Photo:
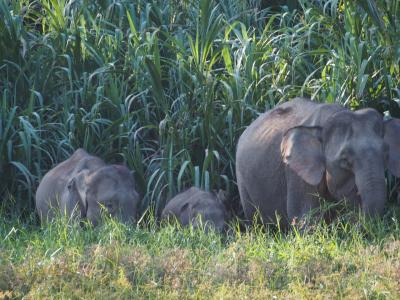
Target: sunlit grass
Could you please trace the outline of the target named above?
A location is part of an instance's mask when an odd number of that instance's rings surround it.
[[[352,1],[348,0],[288,1],[289,7],[273,9],[260,0],[112,1],[0,0],[0,195],[0,298],[66,299],[198,298],[239,299],[298,298],[398,299],[400,295],[400,238],[399,211],[393,208],[380,220],[364,220],[356,215],[341,214],[333,223],[316,222],[306,229],[294,228],[288,232],[258,227],[242,231],[237,223],[227,235],[205,234],[201,231],[157,223],[156,218],[169,197],[191,185],[200,186],[207,190],[223,188],[230,192],[235,209],[240,212],[235,182],[235,150],[238,138],[246,126],[262,112],[295,96],[309,96],[317,101],[338,102],[353,108],[371,106],[400,118],[399,29],[400,1]],[[40,228],[34,213],[33,195],[40,180],[51,167],[68,157],[79,146],[109,162],[124,162],[134,171],[138,190],[142,195],[140,224],[127,226],[108,220],[103,226],[92,228],[61,220]],[[395,182],[388,177],[388,190],[392,192]]]
[[[276,230],[257,227],[240,232],[232,222],[231,230],[221,235],[211,232],[165,224],[160,226],[150,220],[138,225],[127,226],[112,220],[106,220],[102,226],[91,228],[69,223],[64,218],[40,228],[34,221],[21,221],[15,218],[2,222],[0,226],[0,295],[12,298],[26,297],[31,299],[58,298],[127,299],[136,298],[188,298],[261,299],[275,296],[279,298],[368,298],[397,299],[400,295],[400,224],[396,210],[391,208],[382,220],[363,220],[354,215],[346,219],[336,220],[328,225],[322,222],[305,231],[294,228],[285,233]]]

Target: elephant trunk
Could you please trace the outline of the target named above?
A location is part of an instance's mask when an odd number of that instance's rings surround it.
[[[361,197],[361,207],[363,212],[368,215],[372,216],[381,215],[383,211],[386,199],[386,187],[384,171],[383,164],[375,163],[370,164],[361,170],[362,171],[357,172],[355,177],[358,190]]]

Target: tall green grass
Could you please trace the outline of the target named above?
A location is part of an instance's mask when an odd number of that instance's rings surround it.
[[[12,208],[20,210],[33,208],[33,194],[42,176],[55,164],[65,159],[80,146],[110,162],[123,162],[136,171],[137,187],[143,197],[141,212],[153,204],[157,215],[168,198],[193,183],[208,190],[222,188],[231,191],[237,205],[234,153],[237,140],[244,128],[263,111],[298,95],[310,96],[318,101],[338,102],[351,107],[370,106],[399,117],[400,82],[399,65],[400,49],[398,40],[400,0],[352,1],[348,0],[310,1],[303,0],[277,10],[264,1],[252,0],[118,1],[52,1],[10,1],[0,0],[0,193]]]

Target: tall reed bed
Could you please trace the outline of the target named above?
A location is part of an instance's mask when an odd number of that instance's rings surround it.
[[[370,106],[399,117],[400,83],[399,67],[400,49],[398,36],[399,28],[400,1],[303,0],[277,9],[260,0],[186,0],[182,1],[136,0],[69,1],[65,0],[15,1],[0,0],[0,192],[3,204],[21,210],[33,208],[33,194],[41,177],[56,163],[65,159],[80,146],[110,162],[123,162],[136,171],[137,187],[143,197],[141,212],[153,205],[157,215],[168,198],[193,183],[208,190],[220,188],[229,190],[234,196],[232,202],[237,203],[235,180],[235,145],[243,129],[261,113],[277,104],[296,96],[308,96],[318,101],[339,102],[350,107]]]

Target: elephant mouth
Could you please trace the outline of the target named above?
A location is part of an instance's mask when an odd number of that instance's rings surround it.
[[[360,192],[355,184],[354,186],[346,196],[344,197],[350,205],[356,207],[357,205],[361,205],[361,196]]]

